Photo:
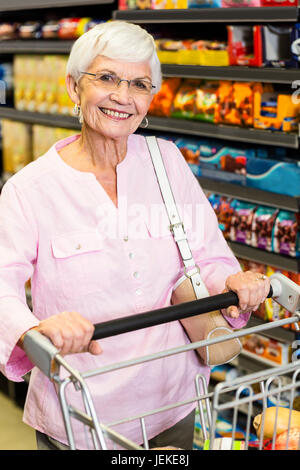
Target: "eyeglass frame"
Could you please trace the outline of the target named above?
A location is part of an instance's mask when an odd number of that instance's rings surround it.
[[[115,75],[118,80],[117,87],[119,87],[120,83],[124,81],[128,83],[128,88],[130,88],[130,85],[132,81],[137,80],[135,79],[130,80],[126,79],[122,79],[116,75]],[[86,72],[81,71],[80,73],[82,74],[89,75],[96,77],[97,77],[98,74]],[[152,89],[156,88],[156,86],[151,83],[151,87]],[[149,83],[150,85],[150,82]],[[150,93],[151,95],[151,92]]]

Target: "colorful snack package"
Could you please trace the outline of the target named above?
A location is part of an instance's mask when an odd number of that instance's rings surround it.
[[[169,117],[171,113],[171,108],[177,91],[181,84],[182,80],[179,78],[170,78],[163,80],[162,85],[160,90],[154,97],[150,105],[149,112],[150,115],[159,116]]]
[[[224,197],[226,196],[221,196],[220,199],[218,207],[218,211],[217,216],[218,216],[219,226],[223,233],[225,239],[229,239],[229,235],[231,227],[232,219],[234,214],[235,208],[238,203],[235,199]]]
[[[202,86],[196,90],[195,105],[195,118],[202,121],[215,122],[215,111],[217,103],[217,97],[216,93],[219,86],[218,82],[213,81],[211,82],[207,82]]]
[[[228,81],[219,81],[219,87],[217,91],[217,103],[215,113],[215,123],[227,123],[227,116],[231,110],[232,102],[232,82]]]
[[[273,248],[274,252],[294,257],[300,256],[300,247],[299,224],[299,215],[292,212],[286,211],[280,211],[276,219],[274,230],[273,244]]]
[[[279,211],[278,209],[267,207],[259,207],[256,212],[253,219],[252,232],[251,242],[252,246],[263,249],[268,251],[272,251],[272,242],[273,232],[275,221]]]
[[[200,80],[184,80],[177,92],[174,99],[173,108],[171,114],[172,117],[181,118],[195,118],[195,101],[197,94],[197,90],[201,84]]]
[[[257,209],[257,206],[245,202],[237,201],[236,207],[234,208],[234,212],[232,216],[231,225],[229,233],[229,239],[240,243],[244,243],[250,245],[251,243],[252,222],[253,222],[254,215]]]
[[[200,154],[199,143],[196,141],[189,139],[179,139],[175,142],[184,157],[186,161],[189,165],[191,169],[196,176],[199,176],[199,158]]]

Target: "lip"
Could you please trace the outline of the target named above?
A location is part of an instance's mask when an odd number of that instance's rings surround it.
[[[104,116],[112,120],[117,121],[124,121],[129,119],[132,115],[132,114],[127,112],[123,110],[121,110],[110,108],[102,107],[98,107],[98,108]],[[121,117],[113,116],[109,115],[102,111],[102,109],[106,109],[111,111],[125,114],[129,114],[129,116],[127,117]]]

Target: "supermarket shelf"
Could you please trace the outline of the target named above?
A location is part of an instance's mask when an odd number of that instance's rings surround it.
[[[0,54],[18,54],[22,53],[29,54],[35,54],[39,53],[44,54],[68,54],[70,51],[74,41],[52,40],[9,40],[5,41],[2,41],[0,45]]]
[[[169,118],[164,118],[148,116],[149,124],[148,129],[161,131],[182,133],[192,135],[210,137],[256,144],[273,145],[279,145],[285,147],[298,148],[299,143],[297,135],[280,132],[276,132],[222,125],[217,125],[209,123],[182,119]],[[0,118],[12,119],[30,123],[38,123],[51,126],[60,126],[75,129],[79,129],[80,127],[77,119],[69,116],[46,114],[22,111],[7,107],[1,105],[0,110]]]
[[[245,369],[248,373],[252,373],[262,371],[266,369],[267,368],[272,368],[280,366],[274,362],[261,358],[257,355],[243,349],[239,356],[238,360],[240,369]]]
[[[254,81],[285,84],[289,84],[299,79],[299,69],[295,68],[288,69],[274,68],[261,68],[237,66],[228,66],[224,67],[216,66],[200,66],[190,65],[162,64],[162,72],[164,77],[175,77],[223,80]],[[69,54],[74,41],[52,40],[9,40],[1,42],[1,54],[18,54],[23,53],[30,54],[34,53],[49,54]]]
[[[277,327],[270,330],[265,330],[262,332],[262,336],[263,335],[281,342],[291,344],[295,339],[295,331],[293,330],[281,327]],[[256,317],[252,314],[252,315],[247,325],[247,328],[260,326],[266,323],[262,318]]]
[[[273,266],[279,269],[295,272],[300,272],[300,258],[294,258],[267,251],[243,244],[227,240],[228,245],[229,245],[236,257],[253,261],[255,262]]]
[[[243,349],[241,353],[242,357],[243,355],[243,360],[248,359],[250,359],[251,363],[251,366],[249,367],[254,373],[253,366],[253,362],[251,361],[255,361],[257,364],[258,369],[262,370],[266,368],[266,367],[271,368],[280,366],[282,364],[279,364],[274,361],[269,360],[265,358],[262,358],[255,354],[256,353],[251,353],[251,352],[244,349]]]
[[[233,23],[254,22],[262,23],[269,22],[296,22],[298,18],[298,7],[252,7],[248,8],[209,8],[189,9],[159,10],[135,10],[113,11],[113,19],[130,21],[136,23],[192,23],[217,22],[221,23],[229,22]]]
[[[216,66],[200,66],[190,65],[162,64],[162,73],[164,77],[175,77],[223,80],[254,81],[269,83],[289,84],[299,79],[299,69],[295,68],[288,69],[274,68],[261,68],[237,66],[228,66],[224,67]],[[1,54],[18,54],[22,53],[29,54],[69,54],[74,41],[52,40],[9,40],[1,42]]]
[[[36,9],[54,8],[65,7],[71,7],[87,5],[97,5],[113,3],[113,0],[44,0],[46,1],[38,0],[10,0],[9,2],[6,0],[0,0],[0,12],[7,11],[25,10]]]
[[[283,195],[254,188],[210,179],[202,177],[197,177],[198,181],[203,189],[209,191],[225,196],[230,197],[249,202],[273,207],[294,212],[298,212],[300,208],[300,197],[295,197]]]
[[[182,133],[192,135],[209,137],[255,144],[268,145],[278,145],[284,147],[295,148],[299,148],[299,140],[297,134],[287,133],[276,131],[262,130],[251,128],[244,128],[227,125],[220,125],[187,119],[167,118],[152,116],[148,116],[149,123],[148,128],[149,129],[168,132]]]
[[[16,109],[11,108],[3,106],[0,106],[0,119],[2,118],[15,120],[31,124],[37,124],[49,126],[59,127],[77,130],[81,128],[78,119],[70,116],[61,115],[57,114],[47,114],[16,110]]]
[[[162,72],[164,77],[172,77],[212,79],[247,81],[254,81],[286,84],[290,84],[294,81],[299,79],[299,69],[295,68],[293,69],[273,68],[269,67],[265,68],[263,67],[259,68],[239,66],[204,66],[188,65],[166,64],[162,64]]]

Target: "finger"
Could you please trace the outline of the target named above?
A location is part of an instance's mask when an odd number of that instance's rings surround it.
[[[242,311],[246,311],[249,304],[249,290],[246,286],[239,289],[238,288],[236,293],[237,293],[239,300],[239,306]]]
[[[97,341],[94,340],[90,342],[88,349],[89,352],[94,355],[98,355],[102,353],[102,349],[100,345]]]
[[[239,308],[235,306],[231,306],[227,309],[226,313],[229,317],[234,318],[238,318],[240,313]]]
[[[50,340],[56,348],[57,348],[60,352],[62,348],[64,343],[62,335],[60,331],[57,327],[49,325],[44,325],[41,323],[37,329],[40,333],[49,338]]]
[[[68,327],[67,331],[69,332],[71,336],[68,342],[68,353],[75,353],[87,351],[88,347],[92,334],[94,328],[91,322],[90,322],[83,317],[77,312],[67,312],[66,319],[68,323]]]

